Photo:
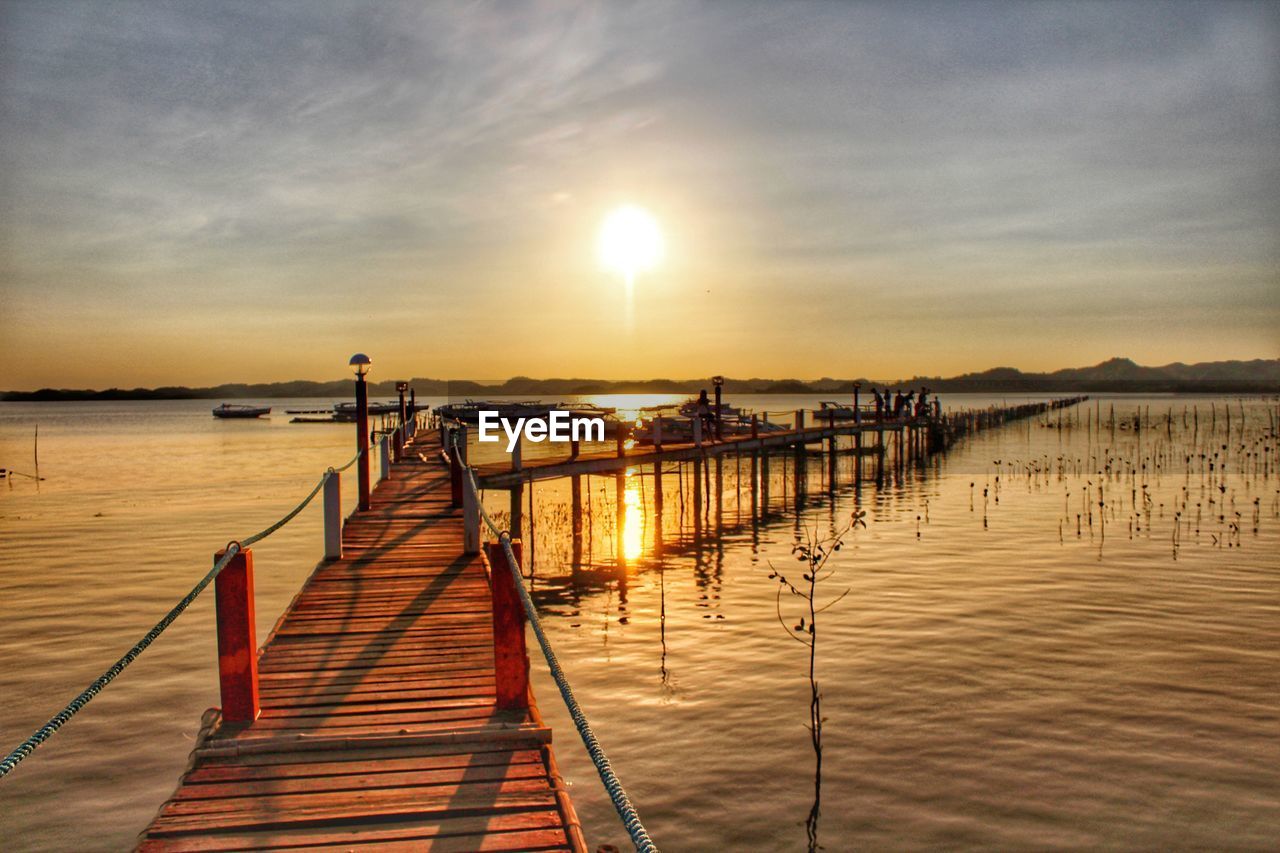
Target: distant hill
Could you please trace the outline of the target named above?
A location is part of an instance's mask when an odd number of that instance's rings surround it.
[[[1091,367],[1069,368],[1047,373],[1027,373],[1007,366],[951,377],[917,377],[896,380],[836,379],[827,377],[817,380],[747,378],[725,378],[725,393],[849,395],[855,385],[900,388],[925,386],[939,392],[1019,392],[1040,393],[1081,391],[1215,393],[1280,393],[1280,359],[1211,362],[1144,367],[1126,358],[1113,358]],[[480,397],[493,394],[551,398],[590,393],[694,393],[710,384],[709,379],[604,380],[584,378],[537,378],[518,376],[499,383],[421,378],[407,380],[420,396]],[[19,401],[281,398],[296,397],[345,397],[351,393],[352,381],[348,379],[323,382],[305,380],[256,384],[232,383],[200,388],[180,386],[107,390],[43,389],[31,392],[12,391],[0,393],[0,401]],[[394,397],[396,379],[370,383],[372,397]]]
[[[1158,367],[1144,367],[1126,358],[1113,358],[1093,366],[1063,369],[1048,373],[1025,373],[1014,368],[1004,367],[947,378],[935,377],[918,377],[904,381],[908,386],[923,384],[938,391],[1027,391],[1032,392],[1055,391],[1166,392],[1274,392],[1280,389],[1280,359],[1241,361],[1208,362],[1189,365],[1180,362]]]

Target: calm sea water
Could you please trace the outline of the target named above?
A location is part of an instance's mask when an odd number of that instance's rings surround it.
[[[1275,848],[1280,842],[1280,484],[1275,400],[1104,397],[1066,411],[984,433],[921,466],[883,472],[841,456],[834,481],[822,460],[771,459],[766,502],[751,489],[750,459],[729,458],[704,470],[704,505],[694,506],[692,466],[665,469],[663,515],[655,516],[653,470],[582,480],[588,522],[574,541],[568,482],[538,483],[525,493],[525,535],[535,597],[572,684],[648,827],[664,849],[807,849],[981,847],[1018,848]],[[10,750],[116,659],[198,580],[218,548],[272,522],[353,451],[350,425],[290,425],[284,410],[328,403],[287,400],[262,422],[215,421],[206,401],[0,405],[0,466],[34,474],[33,432],[39,424],[40,483],[20,476],[0,483],[0,747]],[[212,598],[202,599],[102,695],[0,785],[0,824],[6,850],[127,849],[177,783],[205,708],[217,703]],[[866,511],[867,528],[849,532],[818,585],[819,604],[842,597],[818,616],[814,662],[824,721],[820,778],[809,733],[809,651],[795,627],[807,604],[779,591],[775,570],[800,580],[793,546],[843,529],[855,510]],[[259,631],[264,635],[321,555],[319,506],[256,547]],[[625,837],[539,658],[534,683],[590,843],[625,843]],[[817,399],[761,397],[732,402],[781,413]],[[1021,400],[950,394],[943,403],[958,407]],[[485,502],[499,515],[510,509],[507,494],[488,492]],[[623,408],[652,401],[611,399]]]

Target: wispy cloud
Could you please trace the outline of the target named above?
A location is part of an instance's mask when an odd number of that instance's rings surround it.
[[[743,3],[696,4],[6,3],[0,7],[0,289],[14,322],[0,347],[16,386],[57,382],[325,375],[334,348],[376,348],[403,373],[575,373],[604,359],[613,374],[682,373],[691,358],[738,372],[803,374],[939,372],[988,365],[970,338],[1003,329],[1018,364],[1031,368],[1120,353],[1151,361],[1275,354],[1280,348],[1280,177],[1274,151],[1280,123],[1280,15],[1271,4]],[[652,205],[671,231],[672,262],[640,295],[649,336],[621,339],[616,297],[591,264],[591,230],[606,205],[628,199]],[[328,320],[326,346],[285,344],[276,359],[236,361],[189,334],[213,326],[248,350],[264,347],[263,328],[301,335]],[[469,329],[528,339],[533,328],[558,339],[459,356]],[[929,333],[929,345],[905,353],[862,342],[868,319],[890,341]],[[113,354],[123,337],[151,342],[146,366]],[[841,348],[781,346],[802,327],[817,340],[848,340]],[[89,365],[59,357],[70,338],[99,352]],[[1116,317],[1140,317],[1153,331],[1136,339]]]

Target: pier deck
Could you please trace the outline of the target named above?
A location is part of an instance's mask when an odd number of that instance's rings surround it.
[[[548,731],[531,700],[529,710],[499,711],[495,699],[492,601],[484,557],[464,555],[461,511],[451,508],[448,472],[435,457],[421,458],[411,448],[373,492],[370,510],[353,514],[343,529],[343,559],[319,565],[276,625],[259,656],[261,715],[245,726],[211,720],[175,793],[138,841],[140,851],[345,848],[365,845],[404,850],[572,850],[584,847],[575,815],[556,768]]]
[[[756,438],[749,435],[727,436],[719,441],[706,440],[701,444],[686,442],[666,442],[660,447],[644,446],[622,449],[591,450],[574,456],[557,455],[524,460],[520,468],[515,470],[508,461],[476,464],[478,485],[490,488],[508,488],[525,482],[575,475],[604,473],[657,462],[681,461],[717,455],[785,449],[825,441],[837,436],[863,436],[926,429],[927,420],[855,423],[851,421],[760,433]],[[884,450],[882,445],[861,447],[863,454],[873,455]]]

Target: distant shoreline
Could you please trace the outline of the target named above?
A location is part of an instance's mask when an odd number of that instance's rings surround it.
[[[939,393],[1275,393],[1280,392],[1280,359],[1213,362],[1145,367],[1119,357],[1091,367],[1067,369],[1046,373],[1025,373],[1014,368],[1000,368],[952,377],[916,377],[891,381],[860,379],[724,379],[725,394],[812,394],[851,395],[858,384],[869,398],[871,388],[928,388]],[[0,402],[345,397],[351,395],[351,379],[322,382],[304,380],[268,383],[229,383],[208,387],[165,386],[154,388],[52,389],[1,392]],[[687,380],[653,379],[646,380],[548,379],[518,377],[495,383],[424,378],[406,380],[423,397],[479,397],[494,395],[541,397],[592,394],[694,394],[712,384],[709,378]],[[396,379],[369,383],[371,395],[395,396]]]

